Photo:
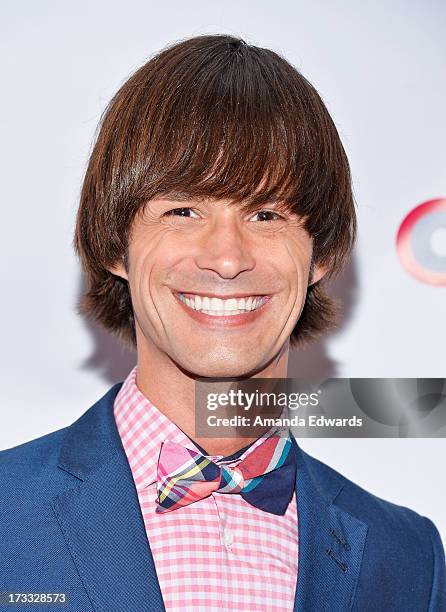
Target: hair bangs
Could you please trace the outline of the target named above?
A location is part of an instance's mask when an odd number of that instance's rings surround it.
[[[313,190],[314,185],[304,184],[309,179],[317,180],[318,172],[314,172],[309,176],[306,170],[315,157],[314,138],[303,114],[296,113],[296,101],[303,102],[291,75],[283,75],[280,80],[276,72],[266,70],[258,54],[241,45],[239,53],[230,48],[222,56],[211,56],[196,69],[177,75],[169,73],[169,81],[158,85],[171,92],[175,81],[174,95],[166,96],[156,110],[156,114],[151,113],[150,129],[143,147],[138,147],[143,159],[134,156],[139,167],[145,167],[142,198],[147,200],[159,195],[180,193],[191,198],[213,198],[241,202],[248,210],[269,202],[282,202],[294,207],[299,203],[301,193]]]

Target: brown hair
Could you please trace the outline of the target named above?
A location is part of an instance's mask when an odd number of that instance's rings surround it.
[[[80,311],[98,321],[129,344],[136,346],[135,325],[128,283],[106,269],[121,258],[127,263],[127,248],[133,219],[144,204],[156,196],[180,193],[192,197],[214,197],[241,203],[249,209],[274,200],[283,202],[305,219],[304,227],[314,239],[312,266],[317,263],[329,269],[325,278],[308,287],[305,305],[290,338],[293,345],[305,344],[336,325],[339,304],[327,295],[324,289],[325,280],[341,271],[353,247],[356,231],[356,218],[348,160],[333,121],[316,90],[294,67],[273,51],[247,44],[243,40],[227,35],[210,35],[192,38],[173,45],[159,53],[135,72],[116,93],[102,116],[99,132],[88,165],[82,189],[75,233],[74,245],[87,277],[88,289],[80,304]]]

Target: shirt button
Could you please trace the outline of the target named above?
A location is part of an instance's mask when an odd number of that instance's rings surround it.
[[[225,530],[224,532],[223,539],[225,546],[231,546],[233,543],[233,538],[232,534],[229,530]]]

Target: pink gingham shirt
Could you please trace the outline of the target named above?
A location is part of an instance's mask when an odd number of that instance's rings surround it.
[[[298,548],[297,509],[295,492],[284,516],[278,516],[253,507],[239,495],[214,493],[206,498],[170,512],[155,513],[157,463],[161,444],[168,439],[200,452],[190,439],[143,395],[136,384],[136,366],[125,380],[115,400],[114,413],[116,423],[133,476],[166,611],[227,612],[276,612],[293,610],[298,570]],[[260,438],[233,462],[236,464],[260,443]],[[224,456],[211,455],[214,461]]]

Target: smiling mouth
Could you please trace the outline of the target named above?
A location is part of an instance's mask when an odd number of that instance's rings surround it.
[[[269,298],[269,296],[249,295],[239,297],[219,298],[212,296],[208,296],[189,293],[183,293],[177,292],[176,294],[179,300],[192,310],[215,317],[227,317],[245,314],[258,310]]]

